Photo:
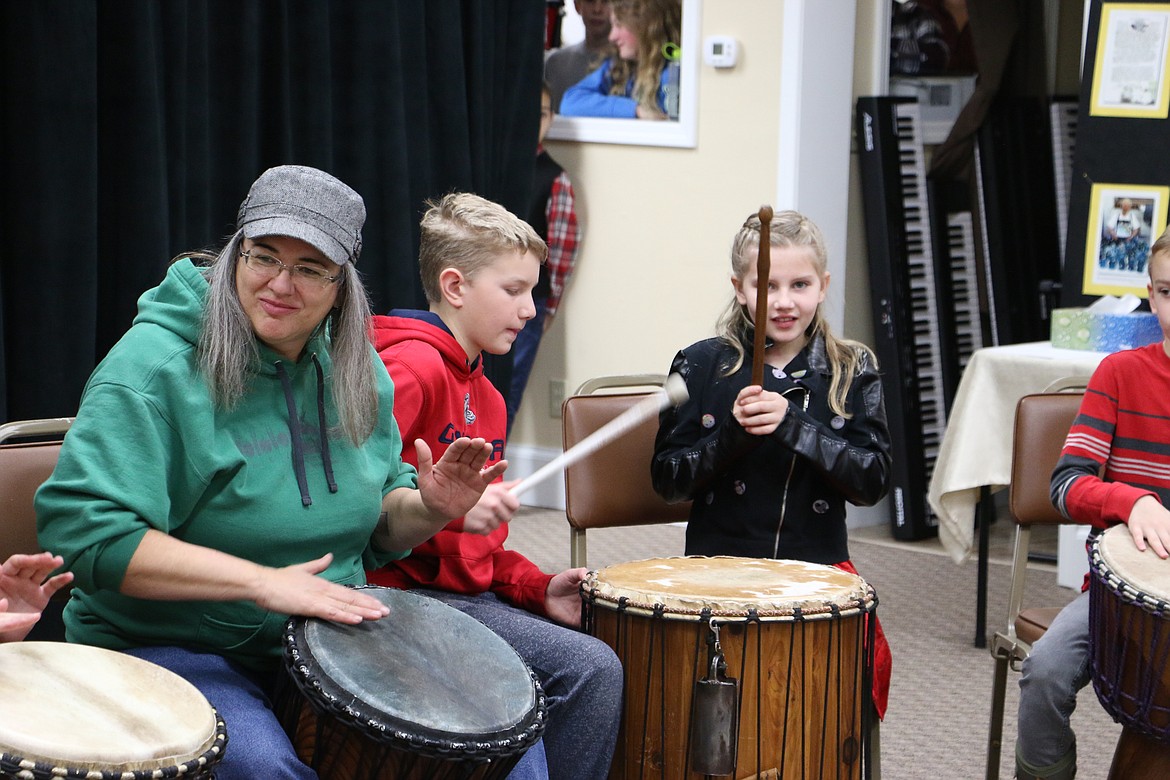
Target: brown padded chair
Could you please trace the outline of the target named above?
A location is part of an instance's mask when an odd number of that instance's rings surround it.
[[[15,553],[33,553],[39,551],[36,532],[36,518],[33,503],[34,494],[55,468],[63,436],[70,426],[73,418],[55,418],[12,422],[0,425],[0,562]],[[16,441],[36,438],[35,441]]]
[[[34,553],[40,550],[36,530],[36,518],[33,499],[36,491],[55,469],[63,436],[72,423],[73,418],[54,418],[12,422],[0,425],[0,563],[17,553]],[[64,640],[65,634],[61,613],[69,594],[69,588],[64,588],[56,594],[27,638],[31,640]]]
[[[654,491],[650,476],[650,466],[659,419],[654,416],[570,466],[565,470],[566,514],[570,527],[571,567],[587,566],[586,529],[653,524],[686,521],[691,502],[669,504]],[[562,441],[565,452],[656,390],[631,388],[660,388],[665,381],[664,375],[627,375],[596,378],[583,383],[574,395],[565,400],[562,409]]]
[[[1043,635],[1061,608],[1057,607],[1038,607],[1022,609],[1032,526],[1064,524],[1070,522],[1054,508],[1050,498],[1050,479],[1083,397],[1083,392],[1046,392],[1024,396],[1017,404],[1014,432],[1009,507],[1016,530],[1006,629],[996,632],[990,644],[990,651],[995,661],[986,773],[987,780],[998,780],[1002,742],[1004,707],[1008,667],[1018,670],[1035,642]]]

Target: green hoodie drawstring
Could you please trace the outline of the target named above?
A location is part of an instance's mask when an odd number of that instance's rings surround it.
[[[276,361],[275,366],[282,385],[289,417],[289,428],[291,439],[294,470],[303,506],[308,507],[313,503],[308,487],[304,458],[304,447],[300,427],[299,418],[290,378],[285,369],[282,361]],[[325,413],[323,368],[314,352],[311,357],[316,368],[317,382],[317,408],[323,466],[330,493],[336,493],[338,489],[332,467]]]

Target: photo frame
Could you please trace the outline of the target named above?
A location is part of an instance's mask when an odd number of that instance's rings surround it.
[[[1087,295],[1123,295],[1129,293],[1145,298],[1148,278],[1147,265],[1150,246],[1165,228],[1167,221],[1167,204],[1170,199],[1170,187],[1129,184],[1094,184],[1091,189],[1084,267],[1083,293]]]
[[[546,135],[550,140],[693,148],[697,145],[697,116],[699,66],[701,46],[700,34],[701,0],[682,0],[682,32],[679,80],[679,118],[674,121],[555,116]]]
[[[1133,3],[1103,3],[1090,100],[1090,114],[1094,116],[1158,119],[1167,119],[1170,105],[1170,3],[1139,4]]]

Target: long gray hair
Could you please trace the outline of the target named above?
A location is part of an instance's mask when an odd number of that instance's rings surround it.
[[[181,255],[202,266],[210,285],[197,347],[200,365],[211,387],[214,402],[223,409],[231,409],[241,400],[260,365],[258,340],[238,297],[236,276],[243,231],[238,231],[218,254],[204,251]],[[319,327],[326,328],[326,343],[333,364],[330,390],[343,433],[356,445],[360,445],[372,432],[377,422],[378,402],[375,386],[375,367],[369,354],[371,311],[367,293],[352,263],[341,266],[340,288],[335,307]]]

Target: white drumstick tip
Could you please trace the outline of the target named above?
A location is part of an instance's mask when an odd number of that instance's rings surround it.
[[[685,382],[679,374],[675,373],[669,375],[664,383],[664,389],[670,406],[678,406],[685,402],[690,397]]]
[[[651,394],[613,419],[566,451],[512,487],[509,492],[515,495],[520,495],[551,476],[559,472],[645,421],[654,417],[661,411],[671,406],[677,406],[687,400],[689,395],[685,382],[679,374],[670,374],[664,382],[662,391]]]

